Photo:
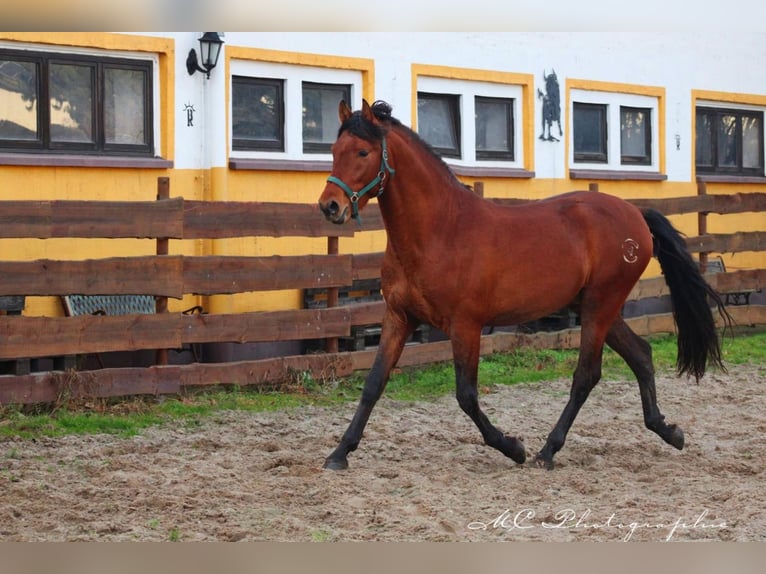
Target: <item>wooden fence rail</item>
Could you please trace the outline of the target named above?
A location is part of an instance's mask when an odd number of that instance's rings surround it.
[[[46,259],[31,261],[0,261],[0,295],[51,296],[74,294],[146,294],[158,297],[157,315],[52,317],[0,316],[0,360],[148,349],[178,348],[189,343],[246,343],[329,338],[328,350],[336,351],[335,338],[350,335],[353,326],[380,322],[386,304],[379,302],[337,307],[337,288],[351,284],[353,280],[379,277],[382,253],[338,254],[338,238],[384,228],[376,203],[366,207],[362,231],[354,226],[338,226],[325,222],[314,205],[252,202],[204,202],[169,197],[169,179],[159,177],[157,201],[136,202],[84,201],[0,201],[0,238],[131,238],[155,240],[156,248],[143,255],[84,260]],[[262,384],[277,382],[292,370],[309,370],[317,376],[348,374],[352,370],[371,366],[372,351],[332,353],[241,362],[89,371],[65,378],[68,385],[79,384],[77,392],[103,396],[177,391],[184,388],[219,382]],[[698,196],[632,201],[639,206],[650,206],[667,214],[700,213],[700,233],[687,239],[690,250],[704,263],[709,252],[728,253],[765,250],[766,230],[720,234],[706,233],[706,213],[732,214],[766,211],[766,193],[707,194],[703,183]],[[167,312],[166,298],[180,298],[187,294],[210,295],[319,287],[329,288],[327,309],[292,309],[255,313],[187,315]],[[289,256],[192,256],[168,254],[173,240],[212,239],[250,236],[328,238],[326,253]],[[54,372],[0,376],[0,403],[49,401],[63,378]],[[521,344],[564,347],[576,345],[578,330],[530,335],[499,333],[482,338],[483,352],[507,350]],[[748,269],[708,276],[712,285],[720,291],[761,290],[766,282],[766,269]],[[450,359],[450,344],[444,341],[408,347],[400,364],[416,364]],[[664,280],[660,277],[639,281],[628,299],[635,300],[668,295]],[[675,329],[669,314],[630,319],[641,334]],[[731,309],[740,324],[766,323],[765,306],[753,305]],[[520,200],[492,200],[504,205]]]

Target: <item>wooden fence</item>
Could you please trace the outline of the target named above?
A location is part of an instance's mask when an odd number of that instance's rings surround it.
[[[384,309],[383,301],[335,307],[338,287],[350,285],[353,280],[378,277],[382,253],[338,254],[338,239],[359,232],[355,227],[327,224],[313,205],[249,202],[208,202],[171,198],[168,178],[158,178],[157,201],[137,202],[85,201],[0,201],[0,238],[147,238],[156,240],[156,255],[79,260],[0,261],[0,296],[56,296],[72,294],[148,294],[157,297],[156,315],[50,317],[0,316],[0,360],[153,349],[159,349],[156,366],[145,368],[112,368],[84,371],[50,372],[0,376],[0,404],[51,402],[63,393],[104,397],[139,394],[177,393],[193,387],[218,384],[276,385],[298,372],[310,372],[314,378],[344,376],[371,366],[375,350],[337,353],[337,337],[348,336],[353,326],[380,322]],[[766,193],[708,195],[702,182],[699,196],[634,201],[638,206],[650,205],[666,214],[699,213],[700,233],[686,241],[704,264],[708,252],[764,251],[766,230],[717,235],[706,233],[706,213],[732,214],[765,211]],[[280,289],[296,289],[328,287],[328,308],[228,314],[184,314],[167,311],[167,297],[180,298],[185,294],[213,295]],[[252,236],[327,238],[327,254],[314,255],[250,257],[169,255],[168,240],[211,239]],[[328,339],[328,352],[239,362],[166,365],[165,349],[181,348],[184,344],[273,342],[309,339]],[[566,348],[578,345],[579,329],[525,335],[502,331],[482,337],[482,354],[510,350],[521,345]],[[748,269],[708,276],[712,285],[719,291],[760,290],[766,281],[766,269]],[[449,341],[407,346],[399,364],[405,366],[452,359]],[[639,334],[674,331],[674,323],[669,313],[632,318],[628,321]],[[739,324],[766,324],[766,305],[733,306],[730,311]],[[631,301],[668,294],[662,277],[640,281],[630,296]],[[384,229],[376,203],[365,209],[364,231]],[[513,203],[519,200],[493,200],[499,203]]]

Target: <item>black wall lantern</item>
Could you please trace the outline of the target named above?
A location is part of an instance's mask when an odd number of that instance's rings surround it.
[[[206,32],[199,38],[200,48],[200,55],[201,67],[198,61],[197,55],[195,50],[191,49],[187,58],[186,64],[189,75],[193,75],[197,71],[205,73],[207,78],[210,79],[210,72],[217,64],[223,42],[217,32]]]

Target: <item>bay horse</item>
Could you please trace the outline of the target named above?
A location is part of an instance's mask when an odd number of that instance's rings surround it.
[[[485,442],[521,465],[527,460],[524,444],[518,438],[505,435],[490,422],[478,403],[477,381],[481,331],[485,325],[525,323],[571,305],[581,316],[581,340],[569,400],[536,459],[538,465],[552,470],[554,456],[562,447],[571,425],[601,375],[602,353],[605,342],[625,360],[638,380],[645,425],[673,447],[682,450],[685,437],[680,427],[666,422],[657,404],[651,346],[629,328],[621,316],[622,305],[654,254],[658,258],[670,292],[678,334],[678,372],[701,378],[709,361],[723,369],[719,339],[708,297],[728,319],[722,300],[704,280],[681,235],[658,210],[638,208],[624,200],[598,192],[577,192],[505,207],[479,197],[459,181],[442,159],[413,131],[392,116],[390,104],[378,101],[371,106],[364,100],[362,109],[354,113],[344,101],[339,106],[340,129],[332,148],[333,168],[318,203],[326,219],[340,225],[357,218],[372,197],[377,197],[388,239],[380,273],[386,306],[378,350],[352,421],[323,467],[335,470],[348,468],[347,455],[358,447],[363,431],[410,334],[423,322],[442,330],[451,340],[455,369],[457,402],[478,428]]]

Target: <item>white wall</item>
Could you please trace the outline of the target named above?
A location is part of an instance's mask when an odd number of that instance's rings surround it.
[[[543,85],[543,71],[555,70],[559,80],[563,105],[566,78],[664,87],[667,95],[665,130],[667,157],[666,172],[669,180],[689,181],[691,172],[692,118],[691,93],[693,89],[766,95],[766,33],[705,33],[683,32],[651,33],[456,33],[318,32],[314,33],[280,32],[226,33],[224,49],[229,45],[372,59],[375,63],[375,97],[392,103],[395,116],[407,124],[411,123],[411,89],[410,64],[416,63],[533,74],[536,88]],[[226,159],[224,54],[208,80],[198,73],[190,77],[185,68],[186,55],[201,33],[155,33],[176,39],[176,168],[224,166]],[[535,138],[536,175],[542,178],[562,178],[566,162],[563,143],[541,142]],[[187,127],[184,106],[187,102],[195,106],[194,128]],[[539,129],[540,103],[535,97],[535,130]],[[676,150],[676,133],[681,137],[681,150]]]

